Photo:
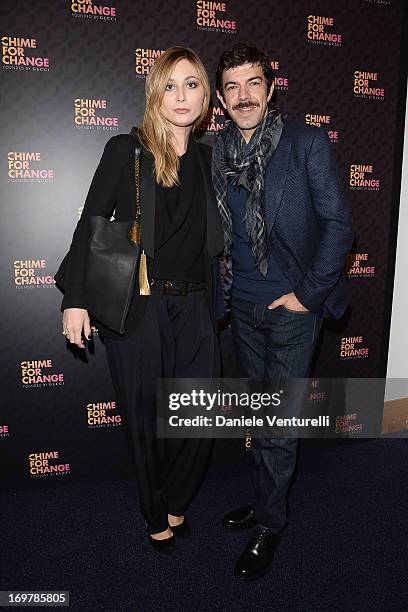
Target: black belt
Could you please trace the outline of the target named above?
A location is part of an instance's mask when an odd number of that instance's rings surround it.
[[[205,282],[193,282],[176,280],[162,279],[151,279],[150,286],[152,291],[159,291],[165,295],[182,296],[193,291],[196,291],[205,289]]]

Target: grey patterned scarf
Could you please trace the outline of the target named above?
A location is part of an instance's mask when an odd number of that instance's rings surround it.
[[[229,182],[235,187],[242,186],[248,190],[249,194],[247,199],[245,220],[249,245],[253,253],[261,274],[266,277],[268,270],[268,249],[264,216],[264,177],[266,168],[278,144],[283,128],[283,121],[280,113],[275,108],[268,112],[263,121],[256,129],[248,144],[244,139],[234,122],[230,120],[226,122],[224,128],[219,134],[213,149],[212,164],[212,171],[215,193],[220,213],[224,235],[226,270],[231,273],[232,218],[227,203],[227,186]]]

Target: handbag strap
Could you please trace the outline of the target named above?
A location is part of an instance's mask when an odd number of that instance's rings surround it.
[[[140,223],[141,216],[140,201],[140,148],[135,144],[134,157],[134,167],[135,183],[136,205],[136,215],[135,217],[136,221]]]
[[[134,225],[131,231],[131,238],[136,244],[141,245],[141,219],[140,196],[140,156],[141,150],[136,144],[134,158],[135,180],[136,208],[136,216]],[[140,254],[139,271],[139,295],[148,296],[151,292],[148,277],[146,256],[143,247]]]

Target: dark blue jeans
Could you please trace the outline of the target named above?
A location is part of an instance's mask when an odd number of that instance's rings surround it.
[[[233,298],[231,308],[231,324],[240,377],[264,380],[275,378],[308,378],[311,361],[322,320],[314,313],[289,311],[282,305],[270,311],[265,304],[258,304]],[[280,438],[262,439],[254,438],[252,442],[252,451],[255,463],[254,475],[255,493],[255,516],[259,524],[279,533],[286,526],[287,496],[292,476],[296,466],[297,448],[297,438]]]

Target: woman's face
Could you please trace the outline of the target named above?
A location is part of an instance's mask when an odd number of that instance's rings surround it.
[[[196,121],[203,109],[204,97],[204,88],[199,78],[197,70],[189,60],[185,59],[181,59],[174,66],[169,79],[165,87],[165,91],[161,106],[161,111],[163,115],[173,126],[182,127],[190,126]]]

